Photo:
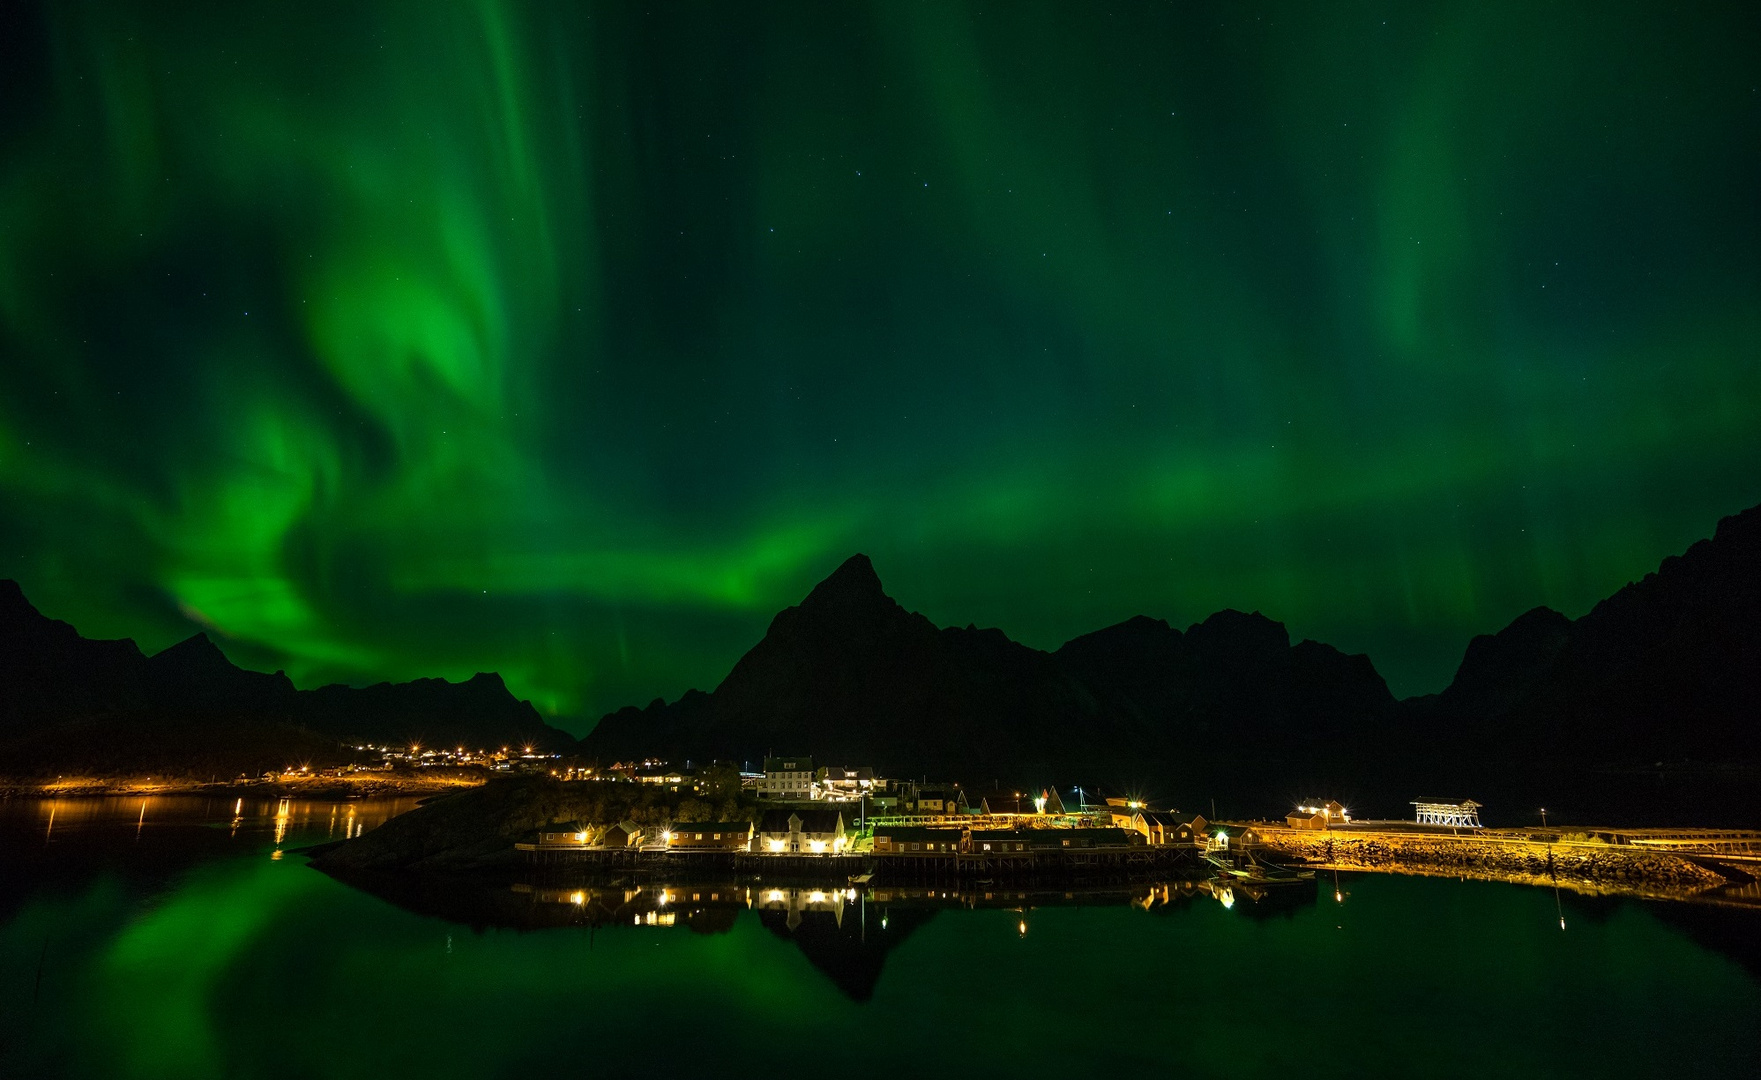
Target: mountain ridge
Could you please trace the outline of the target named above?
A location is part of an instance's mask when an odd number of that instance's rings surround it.
[[[417,738],[432,745],[500,746],[520,741],[568,750],[574,738],[544,723],[529,702],[515,700],[497,673],[479,673],[460,683],[430,678],[354,688],[337,684],[299,691],[284,672],[257,672],[237,667],[206,633],[199,632],[149,657],[130,639],[85,639],[68,623],[46,617],[31,604],[17,581],[0,579],[0,761],[21,772],[149,769],[177,773],[193,762],[205,763],[202,771],[246,772],[283,767],[293,760],[333,760],[353,743],[402,744]]]
[[[1226,767],[1277,766],[1340,772],[1402,759],[1435,763],[1578,755],[1597,762],[1761,756],[1753,715],[1761,706],[1761,584],[1761,506],[1721,519],[1713,535],[1611,594],[1576,621],[1541,606],[1470,642],[1454,678],[1443,692],[1395,701],[1370,658],[1308,639],[1292,644],[1285,626],[1260,614],[1224,609],[1183,630],[1144,614],[1073,638],[1051,651],[1032,649],[993,629],[939,627],[887,595],[869,557],[853,554],[796,605],[778,612],[764,637],[739,659],[716,688],[608,713],[580,743],[593,756],[754,759],[773,749],[877,765],[897,774],[1010,775],[1018,781],[1048,772],[1137,767],[1190,773],[1200,745]]]

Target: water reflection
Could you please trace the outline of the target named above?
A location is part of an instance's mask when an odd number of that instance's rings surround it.
[[[1049,1071],[1254,1077],[1286,1074],[1294,1061],[1313,1075],[1666,1075],[1686,1060],[1702,1075],[1757,1075],[1761,1050],[1747,1033],[1760,1005],[1753,912],[1456,880],[1331,872],[1297,887],[1168,879],[1073,888],[1001,884],[954,887],[773,880],[646,878],[469,882],[395,877],[339,883],[305,865],[297,849],[350,832],[350,805],[225,798],[177,819],[163,797],[118,801],[107,824],[69,825],[84,809],[0,805],[0,890],[18,901],[0,914],[0,1076],[161,1077],[495,1076],[625,1071],[668,1071],[688,1044],[661,1039],[599,1037],[604,1017],[688,1015],[704,1025],[692,1038],[733,1062],[773,1060],[780,1045],[810,1061],[859,1051],[866,1067],[894,1072],[936,1061],[983,1075]],[[1289,987],[1323,987],[1339,1002],[1338,1023],[1362,1017],[1346,1041],[1293,1018]],[[1200,995],[1205,1037],[1138,1004],[1158,995]],[[1473,1010],[1443,1010],[1414,987],[1438,987]],[[51,877],[88,856],[95,871],[82,881]],[[975,1051],[974,1032],[1004,1032]],[[35,851],[22,875],[11,856]],[[356,805],[356,824],[380,811]]]

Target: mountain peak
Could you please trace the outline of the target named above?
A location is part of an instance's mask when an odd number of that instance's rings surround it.
[[[851,556],[830,575],[817,585],[803,602],[802,607],[839,606],[855,603],[870,603],[887,598],[880,580],[868,556],[859,552]]]
[[[204,632],[198,632],[155,655],[152,659],[157,665],[187,672],[204,672],[237,670],[235,666]]]

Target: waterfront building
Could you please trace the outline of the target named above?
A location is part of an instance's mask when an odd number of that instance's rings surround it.
[[[765,757],[764,762],[764,774],[756,786],[758,799],[768,801],[811,801],[815,799],[815,771],[812,757]]]
[[[966,851],[976,854],[992,854],[1024,852],[1028,850],[1028,841],[1026,833],[1020,830],[1009,829],[995,830],[981,830],[975,829],[968,834]]]
[[[665,835],[668,850],[695,851],[746,851],[750,849],[755,827],[751,822],[721,822],[717,823],[681,823],[673,825]]]
[[[1205,819],[1198,815],[1183,815],[1170,811],[1159,811],[1142,808],[1121,810],[1117,807],[1109,807],[1115,827],[1141,835],[1146,843],[1152,846],[1179,845],[1193,845],[1197,837],[1202,835],[1206,824]]]
[[[536,839],[538,845],[546,847],[585,847],[589,835],[586,830],[578,829],[559,830],[555,826],[538,832]]]
[[[1456,827],[1481,828],[1477,812],[1482,805],[1470,799],[1460,800],[1419,799],[1411,801],[1415,808],[1415,823]]]
[[[842,811],[834,809],[772,809],[765,812],[753,838],[753,850],[765,854],[840,854],[847,846],[845,822]]]
[[[873,834],[875,854],[928,853],[952,854],[961,850],[963,833],[961,829],[912,826],[877,826]]]
[[[1026,840],[1029,851],[1039,851],[1085,849],[1100,847],[1125,847],[1133,842],[1135,834],[1115,827],[1076,829],[1037,829],[1025,830],[1021,834]]]
[[[600,846],[607,848],[626,848],[639,846],[643,837],[642,827],[632,821],[627,820],[606,828],[601,834],[599,841]]]
[[[1322,830],[1329,828],[1336,824],[1344,824],[1350,821],[1349,813],[1343,805],[1336,801],[1331,800],[1324,803],[1300,806],[1287,815],[1287,825],[1292,828]]]

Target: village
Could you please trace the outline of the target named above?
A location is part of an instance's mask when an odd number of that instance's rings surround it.
[[[1204,859],[1224,872],[1265,884],[1303,876],[1265,863],[1268,831],[1341,829],[1353,825],[1349,810],[1336,800],[1295,807],[1283,822],[1214,822],[1202,814],[1151,807],[1145,800],[1122,794],[1091,799],[1079,788],[1068,802],[1057,788],[970,790],[960,784],[885,778],[871,768],[817,765],[810,756],[764,758],[762,769],[742,773],[742,788],[754,798],[756,820],[587,823],[560,822],[534,832],[515,846],[540,866],[572,863],[755,866],[825,872],[845,868],[898,877],[1052,872],[1113,873],[1165,867],[1183,860]],[[1387,825],[1448,831],[1478,829],[1477,802],[1417,800],[1414,822]],[[679,787],[693,784],[692,771],[651,761],[595,771],[596,778]]]

